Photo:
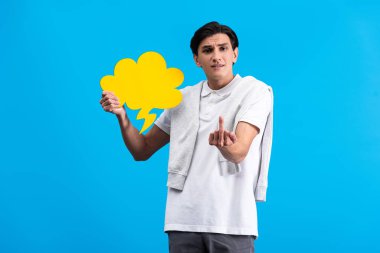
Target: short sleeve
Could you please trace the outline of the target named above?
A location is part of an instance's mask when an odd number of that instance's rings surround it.
[[[269,87],[259,91],[263,93],[259,95],[259,99],[257,99],[254,103],[245,105],[245,111],[239,121],[243,121],[251,124],[259,128],[260,132],[264,130],[269,113],[272,111],[273,104],[272,97],[273,97],[271,93],[272,91],[270,87]]]
[[[154,123],[156,125],[162,130],[169,135],[170,135],[171,117],[171,115],[170,110],[166,109],[165,109]]]

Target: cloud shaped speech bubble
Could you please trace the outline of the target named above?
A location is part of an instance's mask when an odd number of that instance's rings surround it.
[[[165,60],[158,52],[149,51],[144,53],[138,58],[137,63],[132,59],[128,58],[123,59],[117,62],[114,69],[114,75],[108,75],[103,77],[100,81],[100,85],[103,90],[113,91],[120,101],[121,106],[125,103],[132,110],[140,110],[136,119],[145,119],[142,129],[140,130],[140,134],[146,130],[153,123],[156,118],[156,114],[148,114],[153,108],[164,109],[172,108],[178,105],[182,100],[182,93],[175,88],[180,86],[184,79],[182,71],[176,68],[167,68]]]

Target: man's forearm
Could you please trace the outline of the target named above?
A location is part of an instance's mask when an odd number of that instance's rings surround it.
[[[126,114],[122,114],[124,115],[117,115],[123,139],[125,144],[135,160],[145,160],[145,149],[146,145],[145,138],[143,134],[139,134],[139,132],[131,123],[129,119]]]

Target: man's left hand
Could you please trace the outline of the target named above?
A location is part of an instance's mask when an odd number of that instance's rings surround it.
[[[219,129],[211,133],[210,132],[209,140],[209,144],[212,145],[213,145],[219,148],[226,146],[230,146],[234,144],[237,140],[237,138],[234,132],[232,131],[230,132],[226,130],[224,130],[224,126],[223,125],[224,121],[222,117],[220,115],[219,117]]]

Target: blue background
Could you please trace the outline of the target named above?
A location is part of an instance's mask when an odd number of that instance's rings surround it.
[[[115,63],[122,58],[136,58],[143,53],[152,50],[163,54],[169,67],[178,67],[186,74],[183,86],[192,85],[205,78],[203,72],[193,62],[189,42],[195,30],[207,22],[215,20],[234,28],[240,40],[240,55],[234,73],[255,76],[273,87],[275,98],[275,118],[273,150],[270,170],[267,203],[258,203],[260,237],[255,243],[257,252],[380,252],[379,236],[380,162],[380,75],[380,5],[378,1],[241,1],[134,2],[126,1],[0,1],[1,150],[0,191],[0,252],[168,252],[167,236],[163,231],[166,191],[168,145],[146,162],[135,162],[124,145],[116,117],[103,111],[99,103],[101,92],[99,82],[102,76],[112,74]],[[128,116],[134,120],[137,112],[128,110]],[[134,125],[140,130],[142,122],[133,120]]]

